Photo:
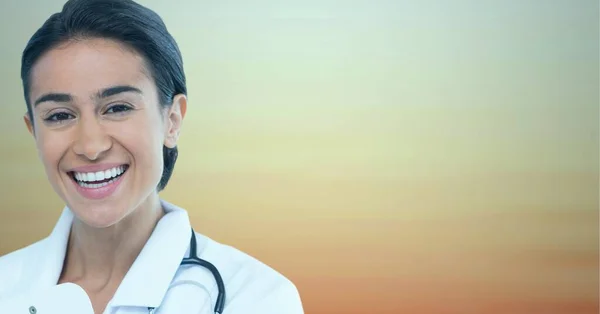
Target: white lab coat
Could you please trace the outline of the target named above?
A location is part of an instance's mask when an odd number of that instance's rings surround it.
[[[203,267],[190,265],[180,266],[181,260],[189,255],[189,247],[191,235],[191,225],[186,211],[165,201],[161,201],[166,213],[159,222],[151,236],[118,288],[114,296],[107,306],[103,314],[116,314],[151,313],[158,314],[213,313],[218,290],[212,273]],[[287,278],[250,256],[232,247],[218,243],[196,232],[198,256],[212,263],[219,271],[224,281],[226,292],[226,301],[223,314],[249,314],[253,313],[270,314],[303,314],[302,304],[297,289]],[[0,258],[0,300],[38,293],[56,285],[62,270],[73,214],[69,209],[65,208],[52,233],[45,239]],[[61,313],[70,313],[68,304],[57,304],[65,310]],[[150,308],[156,308],[152,313]]]

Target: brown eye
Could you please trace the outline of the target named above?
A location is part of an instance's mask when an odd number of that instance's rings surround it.
[[[66,112],[57,112],[59,113],[55,113],[44,119],[45,121],[52,122],[59,122],[75,118],[73,115]]]
[[[132,108],[126,105],[122,104],[116,104],[118,105],[114,105],[108,108],[105,113],[112,114],[120,114],[125,113],[132,110]]]

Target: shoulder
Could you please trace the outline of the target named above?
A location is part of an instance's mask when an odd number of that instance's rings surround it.
[[[30,269],[35,259],[40,262],[39,257],[41,256],[42,248],[46,240],[44,239],[28,246],[12,252],[6,255],[0,257],[0,298],[2,298],[19,292],[19,286],[23,284],[23,277],[27,274],[31,273]]]
[[[254,310],[267,313],[299,314],[303,312],[300,296],[296,286],[286,277],[271,267],[251,256],[231,246],[220,243],[200,234],[196,233],[199,243],[199,257],[212,263],[220,272],[226,288],[226,308],[228,313],[254,313]]]

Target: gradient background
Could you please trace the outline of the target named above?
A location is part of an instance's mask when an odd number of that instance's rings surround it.
[[[598,1],[315,1],[247,1],[147,0],[141,2],[160,13],[181,47],[189,80],[190,104],[180,147],[181,154],[174,177],[162,197],[188,209],[196,229],[217,240],[237,247],[279,270],[298,285],[307,313],[541,313],[598,313],[599,78]],[[3,152],[0,156],[0,255],[47,236],[64,206],[48,185],[32,139],[21,122],[25,109],[19,77],[20,55],[29,38],[51,13],[59,11],[63,1],[3,0],[0,6],[0,78],[1,88],[0,127]]]

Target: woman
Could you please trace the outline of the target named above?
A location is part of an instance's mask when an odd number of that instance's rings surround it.
[[[27,110],[24,120],[35,141],[49,181],[66,206],[51,235],[44,240],[0,258],[0,298],[29,293],[64,283],[75,283],[86,291],[95,313],[206,313],[219,312],[219,288],[209,266],[202,259],[214,265],[219,272],[225,288],[224,313],[303,313],[302,306],[296,287],[283,276],[248,255],[193,232],[186,211],[159,198],[159,193],[168,184],[177,156],[177,142],[187,107],[186,84],[182,60],[177,44],[168,32],[160,17],[150,10],[130,0],[69,0],[60,13],[53,14],[32,37],[23,53],[21,73]],[[195,252],[200,257],[186,266],[181,263]]]

